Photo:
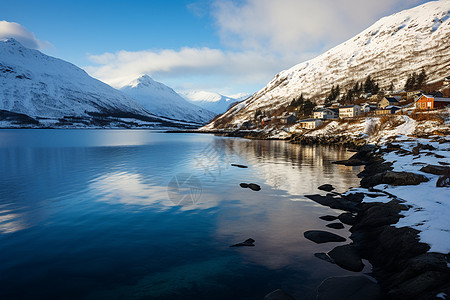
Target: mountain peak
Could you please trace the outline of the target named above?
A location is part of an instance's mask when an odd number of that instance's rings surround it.
[[[321,103],[334,85],[339,85],[344,92],[354,86],[357,82],[361,83],[369,76],[379,84],[383,90],[392,85],[396,88],[402,88],[409,75],[414,72],[419,72],[423,68],[426,72],[429,83],[449,75],[448,66],[450,62],[450,48],[447,43],[450,36],[450,0],[439,1],[431,1],[422,5],[390,15],[381,19],[354,37],[318,56],[279,73],[262,89],[244,101],[241,106],[236,106],[228,111],[208,126],[212,127],[216,126],[221,127],[233,126],[247,120],[252,119],[256,110],[275,111],[287,106],[293,99],[302,95],[310,99],[314,102]]]

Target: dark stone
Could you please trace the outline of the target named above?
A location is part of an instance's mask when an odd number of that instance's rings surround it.
[[[231,166],[234,166],[240,168],[248,168],[248,166],[237,164],[231,164]]]
[[[366,163],[366,162],[356,158],[351,158],[347,160],[345,160],[335,161],[331,163],[335,164],[349,166],[358,166],[365,165]]]
[[[251,190],[256,191],[260,191],[261,189],[261,187],[257,184],[253,183],[249,183],[251,184],[248,184],[248,186]]]
[[[356,218],[353,214],[346,212],[348,213],[342,213],[342,214],[338,216],[339,221],[347,225],[352,225],[356,224]]]
[[[393,166],[392,168],[393,163],[391,162],[384,162],[380,161],[373,162],[370,164],[366,165],[364,171],[360,172],[358,175],[359,178],[361,178],[375,175],[376,174],[386,172],[384,171],[389,171],[393,170]]]
[[[380,300],[385,299],[379,286],[374,282],[365,276],[348,276],[346,277],[331,277],[322,282],[318,289],[317,300]]]
[[[328,215],[324,215],[326,216],[320,216],[319,218],[326,221],[333,221],[337,219],[339,217]]]
[[[334,264],[334,262],[331,258],[331,257],[327,256],[329,255],[325,253],[314,253],[314,256],[320,259]]]
[[[373,228],[397,223],[400,218],[399,214],[398,214],[400,210],[394,209],[390,206],[383,203],[375,203],[366,205],[362,212],[359,215],[359,219],[358,223],[354,226],[354,230],[361,228],[368,227]]]
[[[441,272],[431,271],[427,271],[404,282],[399,285],[399,286],[392,289],[388,293],[392,300],[393,299],[405,300],[408,299],[425,299],[421,295],[428,290],[438,286],[444,280],[449,278],[445,276],[445,274]]]
[[[338,209],[355,212],[360,211],[360,205],[361,204],[350,201],[343,199],[345,198],[339,197],[334,197],[334,195],[329,194],[325,196],[323,196],[318,194],[314,195],[306,195],[304,196],[322,205],[327,206],[331,208]]]
[[[304,232],[304,237],[318,244],[330,242],[343,242],[347,240],[345,238],[330,232],[317,230],[310,230],[312,231],[308,231]]]
[[[365,194],[364,193],[356,192],[358,193],[353,193],[343,196],[342,197],[346,200],[353,202],[361,203],[365,196]]]
[[[450,187],[450,176],[448,175],[443,175],[439,177],[436,183],[436,187]]]
[[[341,223],[332,223],[325,225],[330,228],[337,229],[343,229],[344,227],[345,226]]]
[[[375,186],[379,184],[387,184],[396,186],[413,185],[417,185],[422,182],[426,182],[430,180],[422,175],[409,172],[401,172],[387,171],[382,173],[371,176],[363,178],[360,183],[361,187],[371,187]]]
[[[240,183],[240,187],[244,188],[248,188],[249,186],[249,184],[245,183]]]
[[[293,297],[284,291],[280,289],[278,289],[270,293],[265,296],[264,300],[296,300]]]
[[[428,173],[436,175],[450,175],[450,167],[446,166],[431,165],[427,165],[423,167],[419,170],[422,172]]]
[[[334,188],[331,184],[324,184],[320,186],[319,185],[318,189],[321,190],[328,192],[330,192],[335,189]]]
[[[359,272],[363,270],[364,266],[361,259],[356,250],[352,245],[345,245],[341,246],[337,246],[327,254],[333,259],[336,264],[345,269],[350,271]]]
[[[235,244],[230,246],[230,247],[234,247],[251,246],[251,247],[255,246],[254,244],[255,240],[251,238],[248,239],[244,241],[245,242]]]

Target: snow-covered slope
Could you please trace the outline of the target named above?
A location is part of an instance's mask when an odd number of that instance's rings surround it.
[[[404,85],[408,75],[415,71],[420,71],[422,67],[426,70],[429,82],[450,75],[450,0],[432,1],[417,7],[382,18],[373,25],[356,36],[315,58],[297,65],[276,75],[269,84],[239,105],[231,109],[214,123],[208,124],[205,129],[229,127],[251,119],[258,108],[268,111],[287,105],[294,98],[302,94],[318,102],[323,101],[323,97],[328,93],[333,85],[339,84],[342,90],[349,88],[357,81],[362,81],[369,75],[379,83],[382,88],[387,88],[393,82],[396,89],[401,89]]]
[[[245,99],[251,95],[244,93],[242,93],[231,96],[225,96],[215,92],[199,91],[181,92],[180,95],[188,101],[201,107],[219,114],[223,113],[229,108],[231,104]]]
[[[98,113],[104,115],[114,114],[119,115],[134,114],[144,116],[152,116],[149,112],[131,98],[106,84],[89,76],[86,72],[72,64],[62,60],[48,56],[38,51],[24,47],[13,38],[0,41],[0,110],[6,110],[11,112],[25,114],[32,117],[57,118],[66,116],[81,117],[88,117],[90,113]]]
[[[130,96],[148,110],[158,116],[179,120],[201,123],[205,123],[211,120],[215,115],[215,113],[188,102],[184,99],[171,88],[159,82],[155,81],[148,75],[141,75],[120,89],[121,91]]]

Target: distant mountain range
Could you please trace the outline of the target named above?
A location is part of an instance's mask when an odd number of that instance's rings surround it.
[[[154,114],[159,116],[177,120],[182,120],[190,122],[205,123],[211,120],[216,115],[214,112],[191,103],[187,101],[169,87],[159,82],[155,81],[148,75],[142,75],[119,89],[121,91],[135,100],[146,109]]]
[[[246,93],[242,93],[230,96],[225,96],[214,92],[200,91],[181,92],[180,95],[190,102],[208,110],[212,111],[217,114],[221,114],[228,110],[230,106],[234,103],[241,101],[249,97],[251,95]]]
[[[409,75],[413,72],[419,72],[423,67],[426,72],[429,82],[440,79],[450,74],[450,0],[430,1],[432,2],[382,18],[373,25],[356,36],[315,58],[297,65],[276,75],[265,87],[241,103],[228,110],[225,114],[206,126],[205,129],[233,127],[253,119],[255,112],[259,109],[269,113],[287,106],[294,99],[302,95],[320,104],[334,85],[339,85],[342,92],[351,87],[357,82],[365,80],[369,75],[383,88],[388,88],[393,82],[395,89],[402,89]]]
[[[10,39],[0,40],[0,127],[19,127],[27,125],[46,127],[134,127],[138,126],[155,127],[187,127],[191,128],[208,122],[215,114],[207,110],[189,103],[168,87],[151,79],[145,75],[138,78],[119,91],[104,83],[91,77],[83,70],[72,64],[62,60],[48,56],[37,50],[27,48],[11,37]]]

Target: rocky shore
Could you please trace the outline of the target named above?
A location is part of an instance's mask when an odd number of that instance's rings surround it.
[[[429,180],[426,176],[410,172],[397,172],[393,171],[392,163],[384,161],[383,154],[391,151],[402,152],[406,155],[410,153],[399,145],[387,144],[384,148],[371,145],[360,146],[358,151],[349,160],[336,162],[345,165],[365,165],[364,171],[358,175],[362,178],[361,186],[367,188],[367,192],[348,193],[342,194],[330,192],[325,195],[318,194],[306,196],[319,204],[346,211],[338,217],[328,216],[327,221],[336,218],[345,224],[351,225],[351,244],[336,247],[329,252],[316,255],[318,257],[337,264],[343,268],[357,272],[362,270],[361,259],[366,259],[373,265],[372,277],[376,279],[381,290],[376,290],[372,285],[356,288],[355,293],[351,298],[346,294],[333,293],[333,299],[443,299],[450,295],[450,267],[448,254],[429,252],[430,248],[428,244],[420,242],[418,230],[408,227],[399,228],[394,226],[402,217],[402,212],[412,209],[409,205],[394,195],[374,188],[377,184],[401,185],[416,185]],[[318,290],[318,299],[332,299],[325,296],[330,294],[330,289],[335,288],[336,284],[331,284],[327,279]],[[438,169],[431,166],[425,166],[421,170],[442,174],[442,179],[450,173],[450,167],[440,165]],[[364,286],[364,279],[351,277],[340,278],[339,284],[355,288],[355,282],[361,281]],[[391,198],[389,202],[376,202],[376,198],[382,196]],[[293,142],[317,143],[317,141],[301,139]],[[365,197],[375,198],[369,203],[362,202]],[[431,146],[418,144],[424,149]],[[306,232],[305,237],[310,236],[312,232]],[[328,192],[333,188],[327,187]],[[355,146],[360,142],[356,141]]]

